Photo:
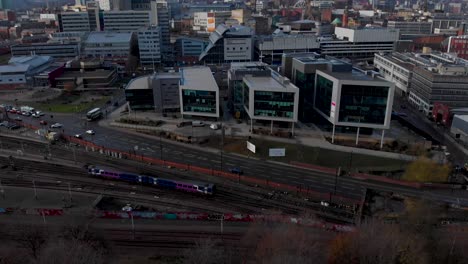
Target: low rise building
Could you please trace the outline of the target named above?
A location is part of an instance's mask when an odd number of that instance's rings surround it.
[[[292,133],[294,133],[294,125],[298,120],[298,112],[299,90],[296,86],[291,83],[288,78],[283,77],[276,72],[271,71],[270,76],[245,76],[243,79],[244,88],[243,97],[244,109],[251,121],[251,132],[253,132],[253,125],[255,121],[271,123],[271,133],[273,133],[273,126],[274,122],[291,123]]]
[[[451,127],[450,128],[450,133],[457,139],[461,141],[465,144],[468,144],[468,115],[464,114],[466,115],[454,115]]]
[[[95,70],[86,70],[73,71],[69,70],[64,72],[60,77],[55,78],[56,86],[58,88],[69,90],[85,91],[94,90],[102,90],[113,89],[115,83],[118,79],[117,70],[112,70],[99,69]]]
[[[416,64],[412,63],[409,57],[402,53],[394,52],[396,53],[382,54],[375,54],[374,63],[375,68],[379,70],[380,74],[387,80],[391,82],[395,83],[396,88],[395,92],[403,96],[408,96],[410,91],[412,75],[412,71]]]
[[[220,118],[219,105],[219,88],[209,67],[203,67],[191,67],[181,68],[180,73],[181,73],[180,88],[180,92],[181,112],[182,116],[216,118]]]
[[[12,56],[28,56],[33,55],[44,56],[48,56],[56,58],[73,58],[80,55],[81,47],[80,43],[35,43],[33,44],[23,44],[15,45],[11,46],[11,52]]]
[[[389,128],[390,124],[394,92],[394,84],[374,75],[355,70],[349,71],[335,71],[337,72],[317,70],[316,73],[314,103],[315,110],[332,125],[332,142],[334,141],[335,131],[348,128],[356,129],[357,133],[356,144],[358,140],[361,127],[368,130],[377,129],[382,129],[382,141],[383,143],[384,130]]]
[[[9,61],[8,65],[0,65],[0,89],[14,89],[21,86],[27,86],[25,85],[33,86],[34,84],[33,76],[38,73],[50,67],[53,61],[53,58],[49,56],[24,56],[20,57],[12,57]]]
[[[215,63],[219,64],[224,63],[235,62],[252,61],[254,53],[253,38],[253,31],[250,27],[238,26],[228,27],[221,23],[209,37],[210,42],[202,54],[200,55],[199,60],[208,63]]]
[[[280,65],[282,61],[282,57],[284,53],[289,53],[296,52],[298,53],[320,51],[320,43],[315,35],[293,35],[279,34],[281,35],[260,36],[255,43],[255,47],[256,57],[258,57],[260,61],[267,63],[271,65]]]
[[[400,39],[407,39],[412,37],[410,36],[426,35],[430,35],[432,32],[432,24],[431,22],[409,21],[388,21],[387,26],[389,28],[395,29],[399,29],[400,35]]]
[[[137,39],[133,33],[102,32],[91,32],[88,37],[88,38],[84,43],[84,55],[88,57],[96,57],[110,59],[127,59],[131,53],[132,49],[136,48],[137,43]]]
[[[244,88],[243,79],[246,75],[257,77],[261,76],[264,77],[271,77],[271,70],[266,63],[258,62],[241,62],[239,63],[232,63],[228,72],[228,91],[229,107],[234,116],[238,119],[245,117],[245,111],[243,99]]]
[[[468,35],[464,35],[460,36],[453,36],[449,38],[447,50],[448,53],[456,53],[458,57],[464,59],[468,59]]]

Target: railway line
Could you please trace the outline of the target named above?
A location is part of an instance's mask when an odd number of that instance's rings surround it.
[[[182,171],[177,171],[157,166],[129,160],[111,158],[91,152],[87,152],[82,149],[75,149],[75,153],[71,154],[68,145],[64,146],[54,146],[49,146],[52,153],[53,161],[57,156],[70,162],[74,162],[75,158],[79,160],[78,164],[92,163],[116,168],[127,171],[132,167],[138,169],[132,169],[136,173],[144,173],[149,175],[169,177],[174,179],[201,180],[200,177],[203,177],[202,181],[216,183],[219,191],[215,199],[204,199],[186,194],[180,195],[163,190],[151,188],[151,193],[143,192],[139,191],[139,193],[153,196],[166,197],[170,197],[174,199],[182,199],[186,200],[190,196],[190,201],[197,202],[196,204],[219,203],[220,207],[226,209],[218,209],[218,212],[229,210],[242,213],[254,213],[263,212],[267,210],[291,214],[301,214],[305,211],[314,211],[321,212],[324,210],[320,206],[320,201],[305,201],[303,197],[295,197],[291,194],[286,195],[275,193],[272,196],[272,191],[263,189],[256,186],[250,186],[216,177],[207,175],[198,176],[190,175],[186,172]],[[39,142],[33,141],[25,143],[25,140],[18,139],[14,139],[5,144],[2,140],[2,148],[19,149],[27,143],[28,152],[41,154],[46,147]],[[52,180],[63,182],[64,178],[89,176],[82,173],[79,168],[73,168],[64,175],[58,176]],[[41,170],[51,174],[57,174],[64,173],[64,168],[56,167]],[[332,209],[332,215],[337,213],[339,221],[344,216],[350,214],[344,210]],[[27,171],[33,173],[37,173],[40,165],[37,163],[33,166],[25,165]],[[85,181],[76,184],[87,185]],[[108,189],[117,187],[107,186]],[[22,161],[16,160],[17,164]],[[347,222],[353,218],[349,217]],[[130,189],[126,191],[136,191]]]

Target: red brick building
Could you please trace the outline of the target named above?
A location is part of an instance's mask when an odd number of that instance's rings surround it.
[[[451,52],[457,54],[459,58],[466,59],[468,59],[468,35],[464,35],[462,36],[456,36],[450,37],[448,43],[447,52]]]

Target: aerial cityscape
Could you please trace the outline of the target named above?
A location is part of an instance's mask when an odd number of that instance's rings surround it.
[[[468,264],[468,53],[468,0],[93,0],[0,0],[0,264],[192,263],[196,264],[243,263],[286,264],[318,263],[337,264]]]

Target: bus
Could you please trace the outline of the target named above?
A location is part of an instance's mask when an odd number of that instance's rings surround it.
[[[86,114],[87,120],[89,121],[93,121],[102,117],[103,114],[100,108],[96,108],[94,109],[93,109]]]

